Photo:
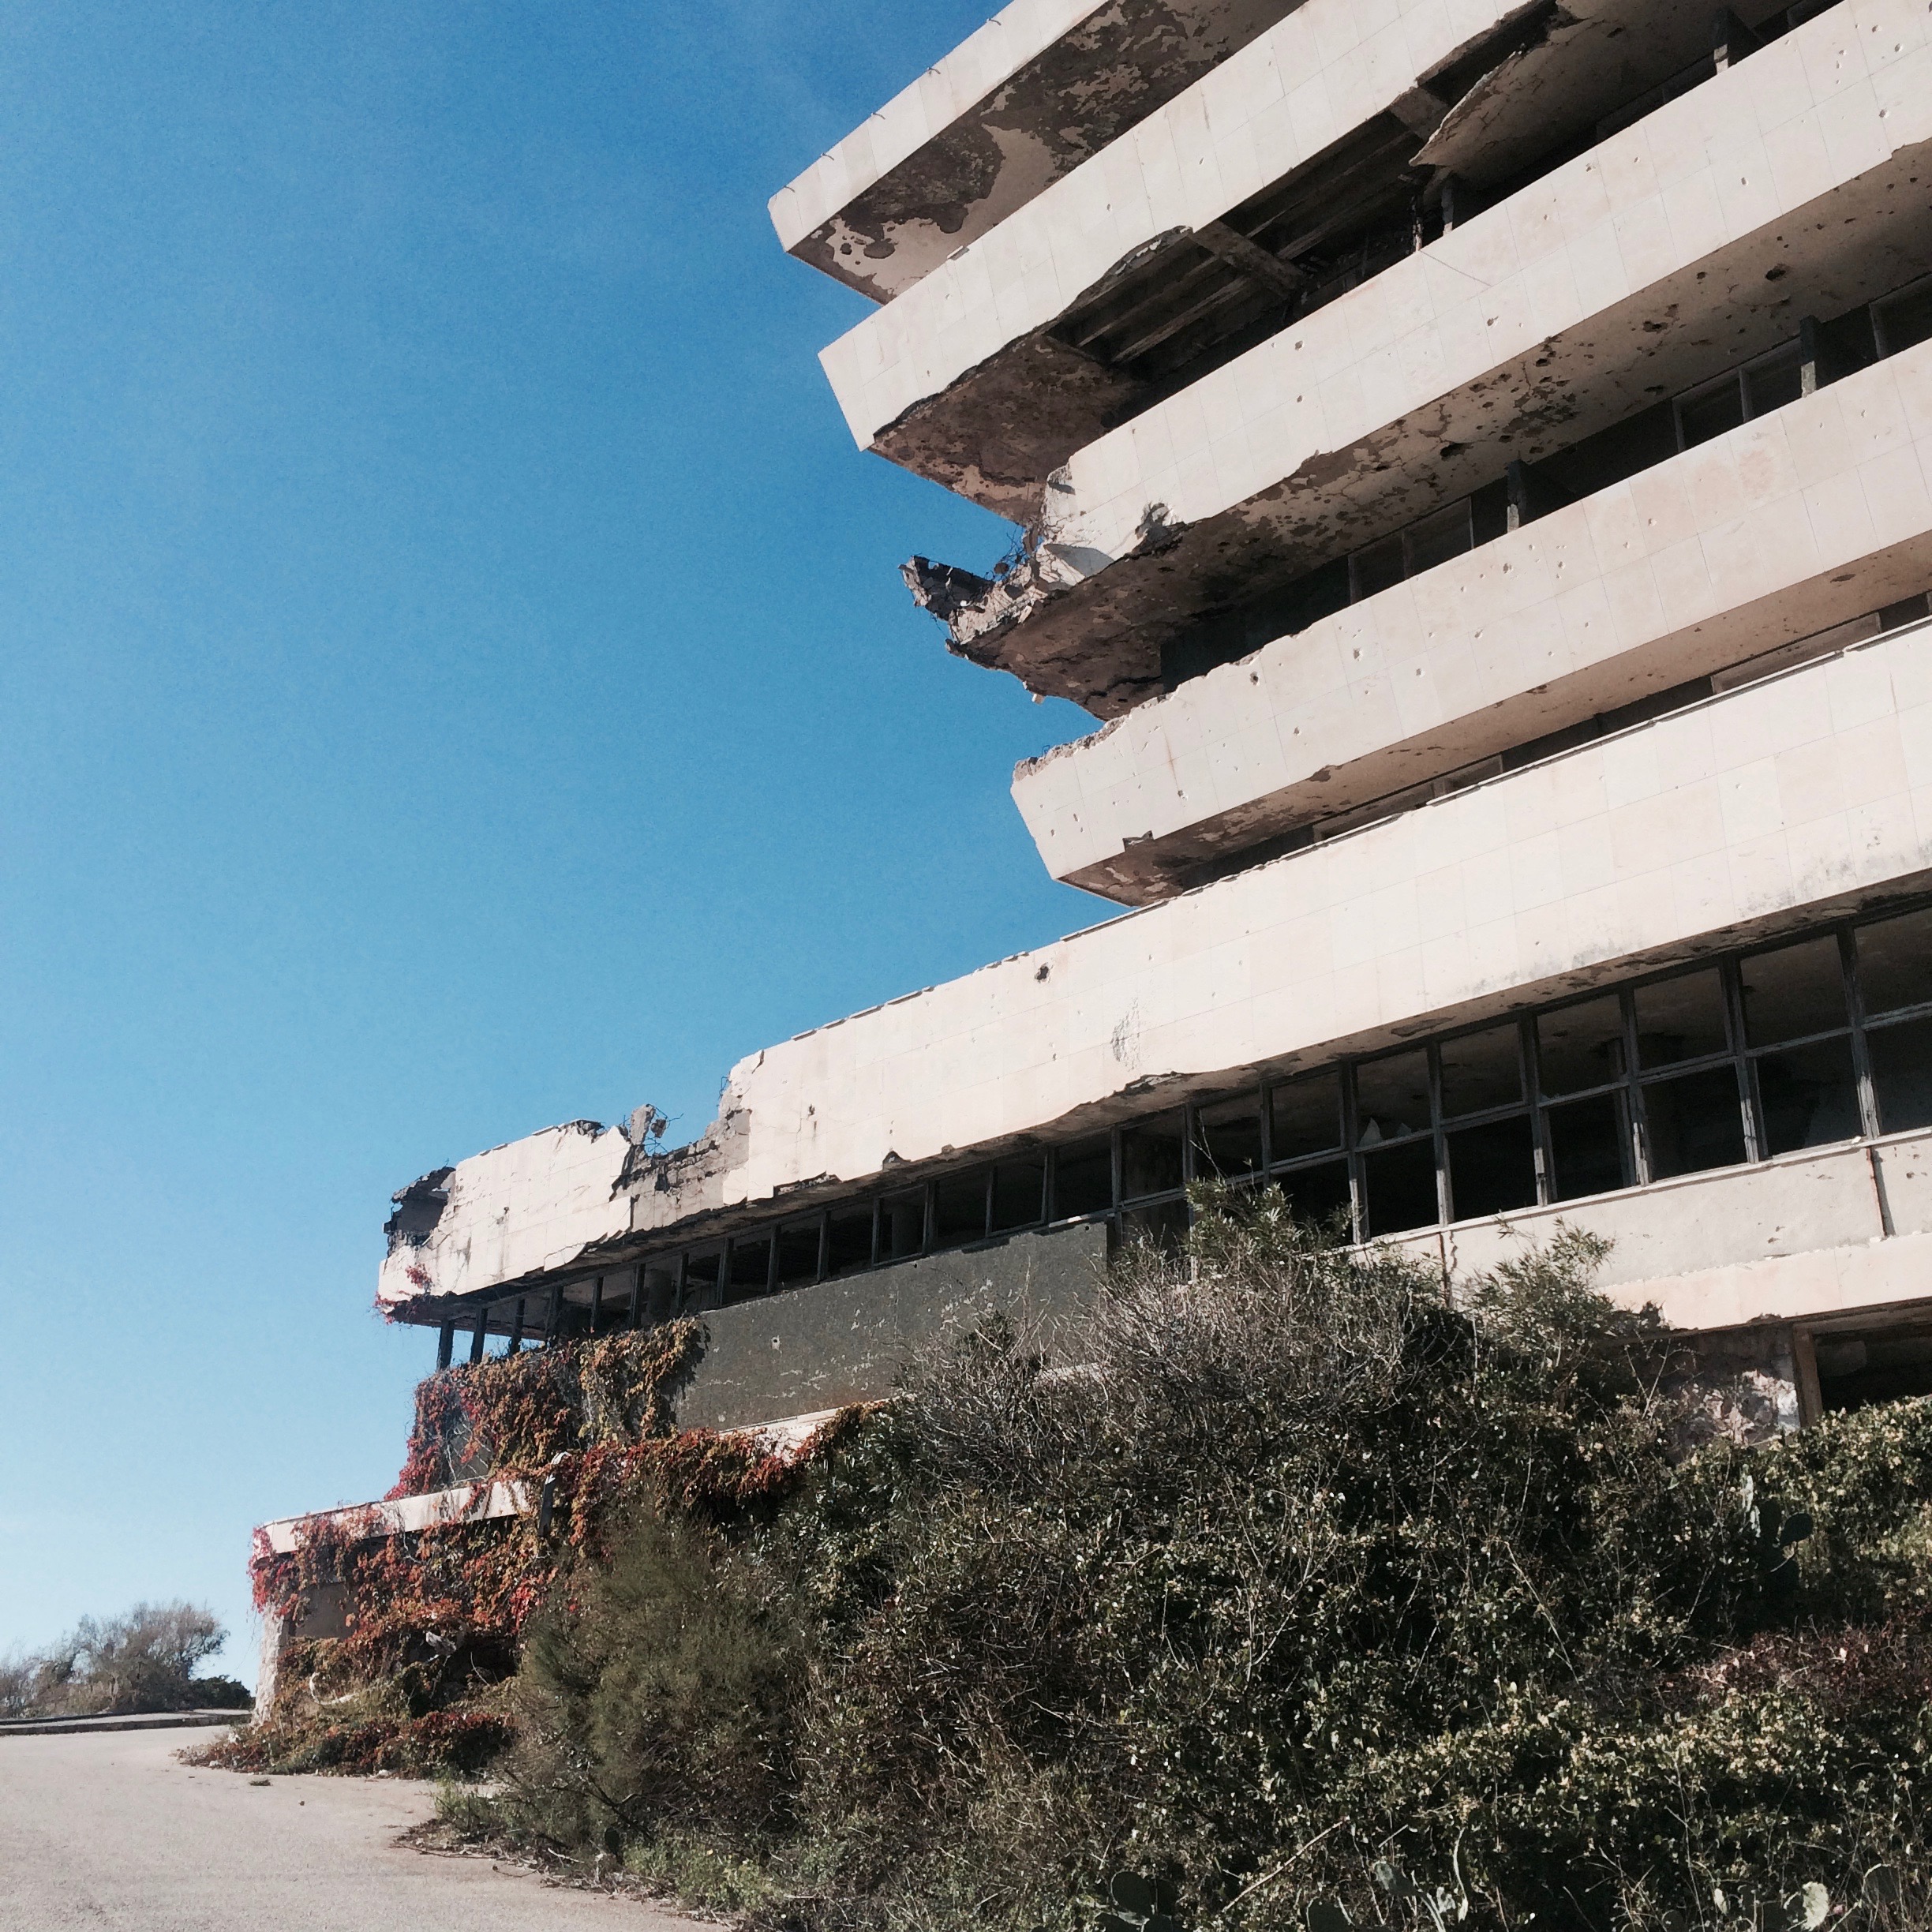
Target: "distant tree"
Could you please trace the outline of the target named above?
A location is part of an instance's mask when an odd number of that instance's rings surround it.
[[[122,1616],[105,1619],[83,1618],[73,1631],[43,1651],[18,1653],[0,1661],[0,1717],[93,1715],[244,1705],[249,1700],[245,1687],[230,1679],[197,1676],[197,1668],[222,1649],[228,1634],[214,1615],[204,1608],[179,1601],[138,1604]]]

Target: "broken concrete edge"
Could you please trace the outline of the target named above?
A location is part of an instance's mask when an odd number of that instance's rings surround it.
[[[1303,5],[1302,0],[1015,0],[770,199],[773,225],[788,253],[878,302],[889,301],[981,237]]]
[[[1159,690],[1161,645],[1221,608],[1216,586],[1241,580],[1256,591],[1278,590],[1333,554],[1305,541],[1309,504],[1326,492],[1361,523],[1354,541],[1370,541],[1444,500],[1501,432],[1563,432],[1569,440],[1616,419],[1614,384],[1595,412],[1572,423],[1571,367],[1540,378],[1559,345],[1576,361],[1601,360],[1612,339],[1624,346],[1630,402],[1650,391],[1637,364],[1657,361],[1661,344],[1683,358],[1712,338],[1690,290],[1715,273],[1749,290],[1788,273],[1791,237],[1800,214],[1820,230],[1859,219],[1860,196],[1883,200],[1915,152],[1911,140],[1899,135],[1878,167],[1844,174],[1801,204],[1739,230],[1664,275],[1551,331],[1543,327],[1432,399],[1419,390],[1405,407],[1270,459],[1234,492],[1185,487],[1185,471],[1133,455],[1163,430],[1144,416],[1117,425],[1067,459],[1108,477],[1104,499],[1087,506],[1060,471],[1048,479],[1035,551],[977,605],[960,610],[948,628],[959,653],[1015,675],[1035,695],[1066,697],[1105,719]],[[1251,385],[1279,387],[1287,372],[1275,366],[1304,334],[1352,341],[1363,303],[1398,305],[1414,279],[1450,261],[1447,237],[1236,358],[1159,406],[1199,409]],[[1652,118],[1674,135],[1750,95],[1749,65],[1661,107]],[[1151,573],[1122,524],[1153,498],[1164,497],[1187,552]],[[1410,444],[1435,444],[1443,462],[1426,469],[1428,488],[1417,502],[1378,478],[1415,478]],[[1472,235],[1486,246],[1507,228],[1511,202],[1485,210],[1456,230],[1456,254]],[[1544,178],[1550,184],[1598,170],[1605,143],[1599,143]],[[1520,400],[1513,421],[1486,420],[1492,391],[1507,377]],[[1762,315],[1803,313],[1802,300],[1766,292]],[[1846,271],[1846,299],[1864,300],[1858,273]],[[1713,370],[1685,362],[1686,384]],[[1812,263],[1829,280],[1845,264]],[[1649,380],[1675,380],[1660,363]],[[1799,120],[1818,121],[1824,109],[1814,104]],[[1116,488],[1123,466],[1141,473]],[[1686,326],[1672,328],[1681,295]]]

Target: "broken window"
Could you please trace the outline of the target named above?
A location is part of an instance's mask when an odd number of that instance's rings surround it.
[[[686,1255],[682,1312],[702,1312],[721,1306],[723,1253],[721,1245],[691,1250]]]
[[[1430,1129],[1432,1120],[1427,1051],[1419,1049],[1358,1063],[1355,1070],[1357,1107],[1357,1145],[1365,1148]]]
[[[1276,1163],[1342,1148],[1340,1071],[1331,1068],[1272,1088],[1270,1095],[1271,1155]]]
[[[924,1252],[926,1245],[926,1189],[920,1187],[886,1196],[879,1203],[878,1259],[882,1262],[912,1257]]]
[[[1125,1240],[1141,1243],[1170,1252],[1178,1250],[1185,1241],[1189,1223],[1189,1210],[1184,1198],[1125,1210],[1121,1216],[1121,1234]]]
[[[1727,1050],[1729,1044],[1724,995],[1719,973],[1712,969],[1639,987],[1634,994],[1638,1065],[1645,1069],[1698,1059]]]
[[[871,1200],[831,1209],[829,1217],[826,1271],[827,1276],[839,1276],[871,1267],[874,1260],[874,1208]]]
[[[1196,1116],[1196,1170],[1199,1174],[1234,1180],[1258,1173],[1264,1166],[1260,1094],[1255,1093],[1197,1110]]]
[[[1178,1110],[1121,1129],[1121,1199],[1129,1200],[1181,1189],[1184,1178],[1184,1126],[1182,1113]]]
[[[1442,1114],[1447,1119],[1522,1103],[1524,1095],[1519,1028],[1512,1022],[1477,1033],[1459,1035],[1443,1042],[1440,1050]]]
[[[749,1235],[733,1237],[728,1245],[724,1302],[728,1305],[760,1297],[767,1293],[772,1285],[773,1250],[769,1235]]]
[[[1536,1206],[1538,1196],[1533,1126],[1527,1111],[1500,1120],[1448,1130],[1444,1136],[1451,1199],[1449,1218],[1457,1221]]]
[[[1108,1211],[1114,1207],[1113,1159],[1110,1137],[1104,1136],[1056,1151],[1054,1163],[1052,1218],[1058,1220]]]
[[[1878,922],[1859,929],[1856,937],[1861,999],[1866,1014],[1879,1015],[1932,1004],[1932,907]]]
[[[1344,1239],[1351,1235],[1352,1198],[1347,1160],[1338,1158],[1279,1171],[1272,1177],[1297,1218],[1323,1226],[1338,1226]]]
[[[1932,1126],[1932,1017],[1919,1017],[1874,1027],[1866,1035],[1866,1046],[1880,1131],[1889,1133]]]
[[[1380,1237],[1436,1223],[1440,1219],[1433,1140],[1425,1136],[1390,1146],[1379,1146],[1361,1155],[1365,1236]]]
[[[1812,1338],[1820,1405],[1826,1413],[1855,1409],[1874,1403],[1911,1398],[1932,1394],[1932,1324],[1903,1323],[1814,1334]]]
[[[822,1216],[813,1216],[810,1220],[788,1224],[779,1231],[777,1280],[780,1286],[802,1286],[813,1282],[819,1279]]]
[[[994,1168],[990,1222],[991,1232],[997,1234],[1039,1225],[1046,1219],[1045,1199],[1046,1163],[1043,1155],[1002,1161]]]
[[[1932,338],[1932,278],[1927,278],[1873,304],[1870,311],[1877,354],[1887,358]]]
[[[934,1225],[932,1245],[935,1248],[945,1248],[983,1239],[987,1232],[988,1170],[981,1168],[942,1178],[936,1184],[934,1193]]]
[[[1815,1041],[1761,1054],[1754,1061],[1764,1135],[1763,1152],[1773,1155],[1856,1137],[1863,1132],[1851,1041],[1848,1034],[1840,1038]]]
[[[1624,1094],[1611,1091],[1549,1108],[1545,1116],[1549,1140],[1552,1200],[1561,1201],[1614,1190],[1631,1185],[1634,1178]]]
[[[1626,1069],[1626,1047],[1622,1002],[1619,994],[1612,994],[1544,1013],[1536,1021],[1541,1084],[1545,1094],[1578,1093],[1623,1079]]]
[[[1661,1179],[1742,1163],[1747,1155],[1736,1069],[1729,1063],[1710,1069],[1649,1083],[1642,1091],[1652,1178]]]

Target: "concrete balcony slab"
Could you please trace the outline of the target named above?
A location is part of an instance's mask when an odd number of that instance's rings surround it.
[[[1896,603],[1932,583],[1932,343],[1863,371],[1185,683],[1085,738],[1019,766],[1013,796],[1050,871],[1063,881],[1129,904],[1173,896],[1213,861]]]

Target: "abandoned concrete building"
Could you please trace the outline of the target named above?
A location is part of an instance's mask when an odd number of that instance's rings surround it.
[[[731,1071],[716,1122],[691,1146],[662,1148],[656,1118],[556,1126],[428,1174],[397,1195],[379,1296],[399,1319],[440,1327],[442,1359],[695,1312],[710,1337],[679,1419],[724,1429],[796,1421],[889,1389],[908,1346],[990,1302],[1050,1312],[1086,1292],[1110,1245],[1181,1229],[1193,1177],[1274,1181],[1298,1207],[1423,1252],[1452,1280],[1567,1222],[1612,1238],[1603,1284],[1750,1365],[1784,1427],[1829,1409],[1932,1388],[1932,21],[1923,0],[1817,0],[1718,12],[1657,0],[1017,0],[773,199],[784,246],[879,305],[822,358],[858,443],[1023,525],[1024,539],[990,576],[915,558],[904,574],[959,655],[1088,709],[1095,730],[1018,769],[1013,796],[1051,874],[1119,906],[1106,923],[756,1052]]]

